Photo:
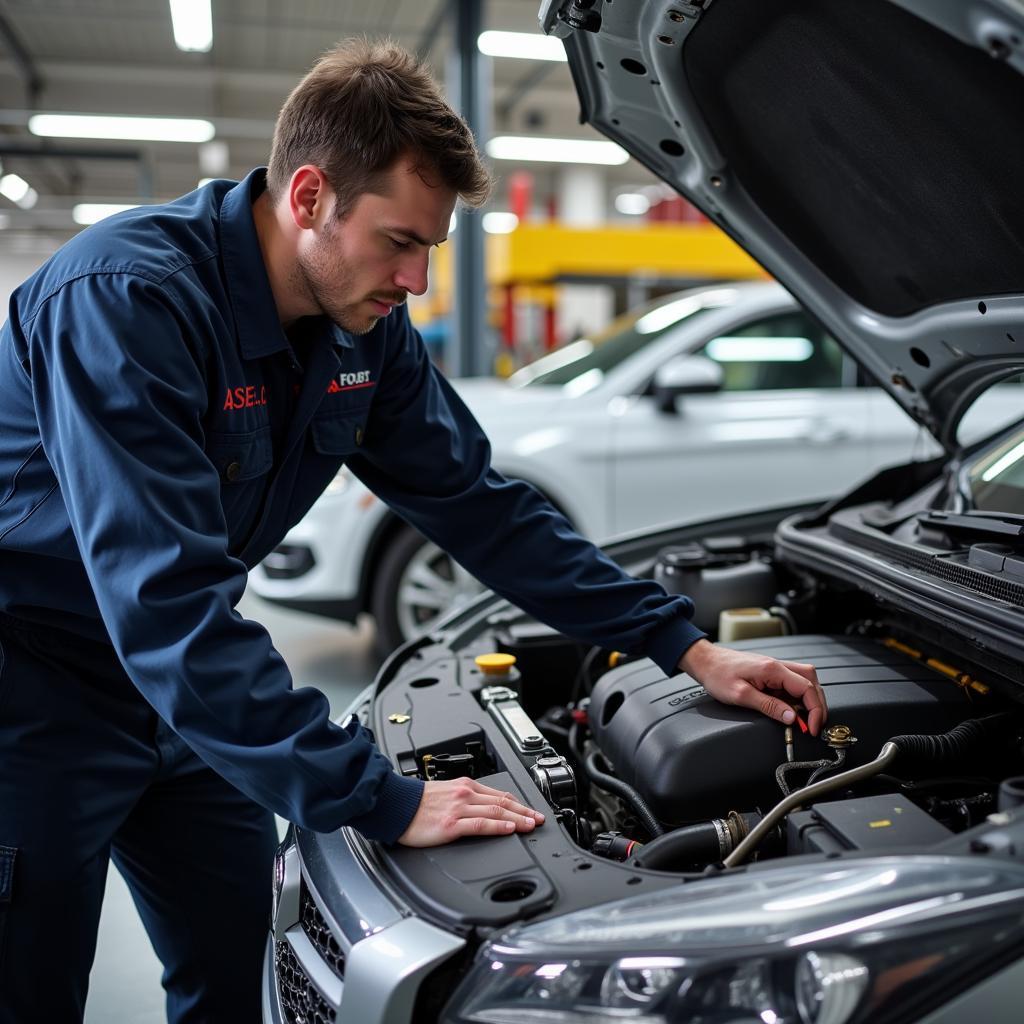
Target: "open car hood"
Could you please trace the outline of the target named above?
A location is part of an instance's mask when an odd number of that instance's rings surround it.
[[[1016,0],[545,0],[539,12],[542,28],[563,39],[585,119],[706,213],[806,305],[880,384],[948,450],[955,451],[958,422],[974,399],[991,384],[1024,368],[1024,1]]]

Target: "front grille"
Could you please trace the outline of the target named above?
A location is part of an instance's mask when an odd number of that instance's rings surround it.
[[[336,1024],[336,1013],[318,992],[296,958],[287,941],[278,941],[275,948],[275,967],[281,1004],[287,1024]]]
[[[335,975],[340,979],[344,978],[345,955],[304,883],[301,890],[301,905],[300,918],[302,929],[316,950],[327,963]]]

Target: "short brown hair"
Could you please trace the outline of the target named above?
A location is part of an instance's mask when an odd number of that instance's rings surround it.
[[[295,170],[309,162],[322,170],[336,193],[336,215],[344,217],[361,194],[377,191],[386,172],[404,154],[434,173],[470,206],[479,206],[487,199],[493,183],[466,122],[448,105],[424,62],[389,40],[375,41],[362,38],[343,41],[322,56],[289,96],[277,118],[266,184],[272,200],[278,202]]]

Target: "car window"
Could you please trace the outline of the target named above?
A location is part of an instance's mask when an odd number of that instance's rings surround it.
[[[724,288],[679,294],[661,299],[618,317],[603,331],[590,339],[581,339],[543,357],[517,371],[507,380],[511,386],[566,385],[581,379],[600,381],[603,375],[646,346],[691,323],[709,309],[718,308],[736,301],[736,290]]]
[[[793,311],[757,320],[710,340],[699,352],[722,366],[724,391],[770,390],[796,388],[837,388],[843,385],[843,353],[834,339],[801,312]]]
[[[1018,432],[981,458],[970,470],[969,478],[974,507],[979,510],[1024,514],[1024,430]]]

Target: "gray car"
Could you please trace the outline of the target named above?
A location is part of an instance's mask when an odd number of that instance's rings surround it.
[[[551,813],[535,833],[418,850],[372,844],[346,828],[325,836],[292,828],[278,854],[264,988],[264,1022],[559,1024],[864,1024],[1019,1021],[1024,968],[1024,424],[966,446],[957,435],[967,409],[992,386],[1024,371],[1024,195],[1017,170],[1024,165],[1024,8],[1015,0],[689,0],[682,2],[550,0],[540,9],[543,29],[563,38],[585,117],[682,192],[749,249],[938,443],[943,454],[886,469],[824,506],[777,509],[631,537],[609,548],[622,565],[695,597],[703,626],[732,645],[816,665],[830,705],[829,730],[819,739],[712,700],[685,674],[668,679],[650,661],[579,646],[489,594],[396,653],[353,708],[401,773],[438,779],[472,775]]]

